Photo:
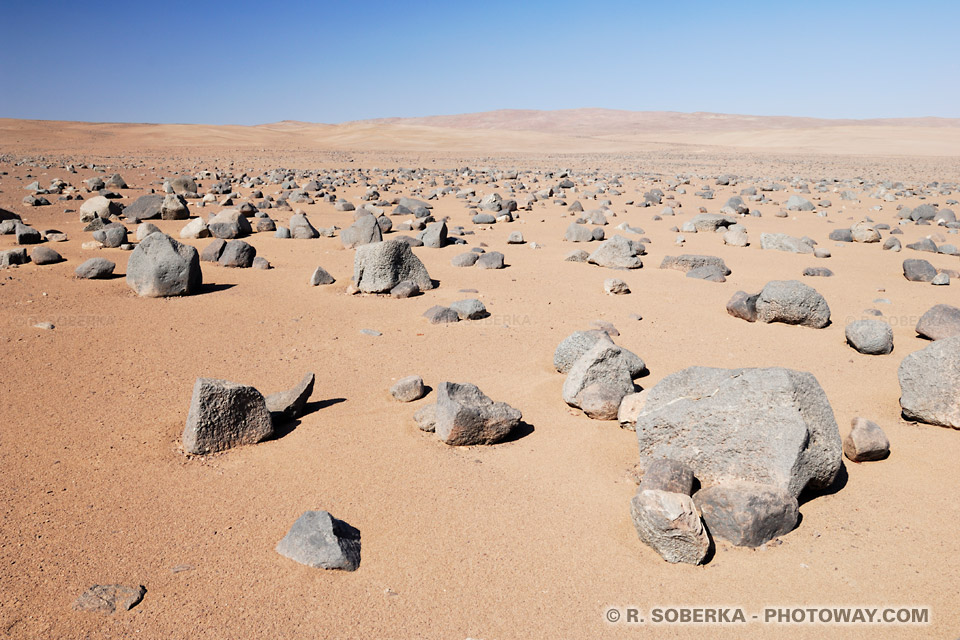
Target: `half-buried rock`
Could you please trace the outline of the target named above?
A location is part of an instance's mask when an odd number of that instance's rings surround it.
[[[145,238],[136,246],[128,260],[126,278],[127,284],[139,295],[145,297],[167,297],[192,294],[198,292],[202,284],[202,276],[198,252],[194,247],[180,243],[164,233],[152,233]]]
[[[261,393],[253,387],[216,379],[198,378],[195,385],[183,437],[183,448],[189,454],[207,454],[226,450],[236,446],[261,442],[273,434],[273,424],[265,399]]]
[[[435,419],[435,431],[439,438],[447,444],[460,446],[465,445],[490,444],[503,440],[518,426],[522,418],[521,412],[502,402],[494,402],[474,384],[443,382],[438,386]]]
[[[667,562],[676,563],[701,564],[709,551],[710,541],[692,498],[687,495],[658,490],[645,490],[640,488],[631,501],[631,516],[640,539],[647,545],[654,549]]]
[[[842,465],[840,435],[830,403],[815,377],[808,373],[780,368],[728,369],[691,367],[668,376],[648,391],[646,402],[635,423],[641,457],[675,459],[689,466],[704,487],[736,479],[774,485],[797,497],[805,488],[824,489],[832,483]]]
[[[434,288],[432,281],[422,262],[412,251],[409,245],[402,240],[392,240],[361,245],[356,248],[353,281],[359,290],[366,293],[387,293],[402,281],[406,280],[415,284],[423,291]]]
[[[361,545],[359,531],[348,524],[335,518],[326,511],[307,511],[298,518],[284,537],[274,549],[280,554],[299,563],[315,568],[355,571],[359,566]]]
[[[736,481],[716,485],[700,490],[693,496],[693,500],[701,512],[707,527],[714,537],[724,539],[738,546],[756,547],[793,530],[798,521],[798,504],[796,499],[789,491],[779,487],[749,482]]]

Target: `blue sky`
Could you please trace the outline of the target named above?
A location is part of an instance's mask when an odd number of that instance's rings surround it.
[[[960,118],[960,2],[747,2],[365,2],[97,2],[91,3],[0,0],[0,117],[97,121],[259,124],[287,119],[331,123],[378,117],[450,114],[506,108],[557,109],[584,107],[853,118],[939,116]]]

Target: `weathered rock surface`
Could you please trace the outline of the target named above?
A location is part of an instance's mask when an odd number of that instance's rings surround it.
[[[502,402],[495,402],[488,397],[475,385],[467,383],[462,384],[447,382],[441,382],[437,390],[435,432],[442,441],[450,445],[464,445],[491,444],[504,439],[518,426],[522,417],[521,412]]]
[[[275,548],[278,553],[301,564],[316,568],[355,571],[360,565],[361,538],[360,532],[346,523],[335,518],[326,511],[306,511],[296,520],[288,532]]]
[[[934,341],[928,346],[905,357],[899,366],[898,375],[901,388],[900,404],[905,418],[925,423],[960,429],[960,335]]]
[[[653,549],[667,562],[676,563],[700,564],[705,559],[710,547],[710,541],[692,498],[687,495],[658,490],[647,490],[640,488],[631,501],[631,516],[640,540]]]
[[[241,445],[257,443],[273,435],[273,423],[263,395],[253,387],[222,380],[206,378],[198,378],[195,384],[185,428],[182,437],[184,450],[188,453],[197,455],[219,452]]]

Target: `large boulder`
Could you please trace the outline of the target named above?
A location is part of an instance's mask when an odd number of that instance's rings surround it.
[[[186,295],[198,292],[202,284],[202,277],[198,251],[191,246],[183,244],[163,233],[154,233],[149,235],[135,247],[128,261],[126,272],[126,283],[139,295],[145,297],[164,297]]]
[[[160,208],[160,215],[163,220],[184,220],[189,218],[189,210],[186,201],[181,195],[169,194],[165,196]]]
[[[705,559],[710,547],[710,541],[692,498],[687,495],[658,490],[647,490],[640,488],[631,501],[631,516],[640,540],[653,549],[667,562],[676,563],[700,564]]]
[[[261,442],[273,434],[273,423],[263,395],[253,387],[216,379],[198,378],[195,384],[185,428],[182,437],[184,450],[188,453],[200,455],[226,450],[236,446]]]
[[[356,287],[361,291],[368,293],[379,293],[388,292],[403,280],[413,281],[422,291],[432,289],[434,285],[425,267],[406,242],[394,239],[388,241],[362,245],[356,248],[353,280]]]
[[[634,269],[642,267],[642,262],[638,256],[643,254],[645,250],[642,243],[632,241],[618,235],[601,243],[597,249],[589,256],[588,262],[604,267],[623,269]]]
[[[445,221],[437,221],[429,224],[424,231],[417,236],[423,243],[425,247],[436,248],[441,248],[446,246],[448,230]]]
[[[161,207],[164,201],[164,196],[159,194],[147,194],[139,197],[135,200],[122,211],[124,216],[129,222],[138,223],[144,220],[159,218],[161,214]]]
[[[921,316],[916,326],[916,332],[922,337],[932,340],[938,340],[954,336],[960,335],[960,308],[944,304],[938,304],[927,311]]]
[[[296,213],[290,217],[289,228],[291,237],[295,239],[313,239],[319,237],[319,232],[310,222],[305,214],[301,213]]]
[[[231,239],[246,236],[252,233],[252,228],[249,222],[242,212],[237,209],[224,209],[211,218],[208,223],[208,230],[213,237],[223,239]]]
[[[830,308],[821,294],[811,287],[795,280],[789,281],[771,281],[764,286],[756,302],[757,319],[761,322],[768,323],[778,322],[820,328],[825,327],[830,322]]]
[[[818,382],[812,374],[781,368],[726,369],[691,367],[670,375],[649,390],[644,407],[637,417],[636,429],[641,457],[673,459],[689,466],[704,486],[739,479],[782,487],[797,497],[805,488],[824,489],[832,483],[841,466],[841,439],[831,406]]]
[[[506,438],[520,422],[522,416],[521,412],[502,402],[494,402],[474,385],[443,382],[438,385],[435,420],[435,432],[441,440],[450,445],[466,445],[491,444]]]
[[[373,243],[378,243],[382,241],[383,237],[382,231],[377,219],[374,215],[368,213],[359,216],[355,222],[349,227],[343,229],[340,233],[341,242],[345,248],[352,248]]]
[[[901,389],[900,403],[904,417],[924,423],[960,429],[960,335],[936,340],[928,346],[905,357],[897,370]]]

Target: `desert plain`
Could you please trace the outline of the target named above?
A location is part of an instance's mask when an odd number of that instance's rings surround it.
[[[289,122],[258,126],[152,125],[0,120],[0,206],[36,230],[65,233],[66,242],[42,241],[65,259],[52,265],[23,264],[0,270],[0,357],[5,369],[0,437],[0,637],[25,638],[427,638],[746,637],[955,638],[960,631],[959,432],[902,417],[898,368],[905,357],[931,345],[914,327],[934,304],[960,305],[956,277],[947,287],[906,280],[902,261],[922,258],[944,273],[960,271],[960,256],[907,249],[927,237],[940,246],[957,243],[956,227],[901,219],[902,208],[960,209],[960,120],[850,121],[580,110],[571,112],[498,112],[468,116],[323,125]],[[813,374],[827,396],[842,439],[856,416],[875,421],[890,440],[889,458],[860,464],[848,460],[829,489],[801,496],[796,528],[757,548],[718,540],[704,564],[670,564],[639,540],[630,513],[639,455],[636,432],[613,420],[593,420],[564,402],[553,351],[572,332],[600,328],[643,360],[650,373],[634,381],[644,390],[686,367],[784,367]],[[285,239],[260,231],[243,238],[272,269],[229,268],[202,261],[203,286],[189,296],[139,297],[124,281],[130,249],[82,247],[94,239],[77,212],[92,193],[84,181],[117,173],[126,181],[113,202],[126,206],[177,176],[194,176],[200,197],[225,183],[212,198],[186,200],[191,220],[250,202],[281,227],[299,210],[331,237]],[[450,245],[412,248],[438,286],[406,299],[353,291],[355,250],[339,237],[366,203],[381,207],[394,226],[382,239],[418,234],[397,229],[414,215],[389,215],[402,196],[424,200],[452,232]],[[267,394],[292,387],[308,371],[316,383],[304,413],[263,441],[208,455],[187,455],[181,441],[196,379],[217,378],[252,386]],[[930,622],[917,625],[666,625],[609,623],[608,609],[739,606],[752,615],[771,607],[928,607]],[[451,446],[419,428],[414,418],[445,381],[474,383],[488,396],[523,411],[523,428],[495,445]],[[328,571],[298,564],[274,551],[295,520],[306,510],[326,510],[361,531],[361,561],[356,571]],[[830,305],[830,323],[823,328],[743,321],[725,310],[736,291],[755,293],[774,280],[798,280],[816,289]],[[603,212],[605,237],[646,238],[642,268],[623,270],[565,260],[570,251],[594,251],[600,242],[565,242],[569,224],[594,209]],[[93,584],[143,585],[142,602],[109,615],[75,609],[77,597]],[[732,214],[750,238],[747,247],[725,244],[722,233],[681,231],[702,210],[715,215],[736,195],[748,210]],[[846,343],[847,324],[877,318],[892,328],[894,350],[886,355],[863,355]],[[721,282],[698,279],[659,264],[682,253],[721,257],[731,273]],[[434,325],[423,313],[465,298],[479,299],[488,316]],[[902,243],[901,251],[828,237],[863,220]],[[495,193],[519,203],[511,221],[474,224],[482,198]],[[830,257],[760,248],[765,232],[812,239]],[[453,266],[451,259],[476,247],[504,254],[503,269]],[[430,393],[403,404],[388,389],[409,375],[421,375]],[[77,279],[74,269],[94,256],[116,263],[113,278]],[[213,238],[179,239],[186,220],[149,219],[161,231],[203,252]],[[44,191],[56,179],[64,182],[42,207],[24,203],[35,180]],[[283,204],[290,187],[320,181],[308,202]],[[631,293],[611,296],[603,289],[606,278],[622,278]],[[330,286],[309,284],[318,265],[336,279]],[[786,210],[791,195],[810,201],[814,210]],[[18,249],[15,235],[1,235],[0,250]],[[828,267],[831,277],[802,276],[809,267]],[[137,225],[118,213],[134,246]],[[641,207],[655,188],[663,198]]]

